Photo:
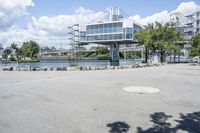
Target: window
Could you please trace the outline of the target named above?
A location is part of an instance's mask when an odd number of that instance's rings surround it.
[[[111,23],[109,24],[108,25],[108,33],[112,33],[112,23]]]
[[[116,33],[117,32],[122,32],[122,23],[120,22],[115,24],[117,25]]]
[[[108,40],[112,40],[112,34],[109,34],[108,36]]]
[[[104,40],[108,40],[108,35],[104,35]]]
[[[90,34],[94,34],[94,25],[91,25],[91,27]]]
[[[104,31],[103,26],[105,25],[101,24],[100,27],[100,31],[98,32],[103,33],[103,29]]]
[[[113,23],[113,27],[112,32],[117,32],[117,23]]]
[[[126,39],[130,39],[133,38],[133,28],[126,28],[125,32],[126,30]]]
[[[98,40],[103,40],[103,35],[99,35],[98,38]]]
[[[97,34],[98,32],[98,25],[94,25],[94,34]]]
[[[108,24],[104,24],[104,33],[108,33]]]
[[[121,25],[123,25],[122,22],[119,22],[117,27],[120,28],[124,27]]]
[[[90,26],[89,25],[87,26],[86,27],[87,34],[90,34]]]
[[[117,36],[117,34],[113,34],[112,39],[114,39],[114,40],[118,39]]]
[[[117,38],[120,39],[122,39],[122,34],[117,34]]]

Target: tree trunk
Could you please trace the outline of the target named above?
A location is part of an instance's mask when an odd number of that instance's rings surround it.
[[[145,47],[145,63],[149,62],[148,61],[148,47]]]
[[[165,53],[161,47],[161,50],[160,55],[161,53],[160,60],[162,64],[164,61],[164,53]]]
[[[176,50],[174,50],[174,62],[176,62]]]
[[[171,62],[172,59],[172,50],[170,50],[170,64],[172,61]]]
[[[160,60],[162,64],[163,62],[163,54],[161,52],[161,55]]]

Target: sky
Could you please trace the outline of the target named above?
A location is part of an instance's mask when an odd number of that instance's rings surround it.
[[[67,27],[76,23],[87,23],[91,20],[95,18],[103,12],[106,8],[116,6],[114,7],[119,7],[125,11],[129,15],[129,19],[131,19],[143,25],[157,21],[164,23],[170,21],[170,13],[178,11],[184,15],[192,13],[200,8],[200,0],[139,0],[0,0],[0,43],[4,45],[4,47],[8,46],[10,43],[14,42],[21,45],[23,41],[33,40],[44,46],[46,45],[59,47],[61,44],[67,46],[69,42],[67,39]]]

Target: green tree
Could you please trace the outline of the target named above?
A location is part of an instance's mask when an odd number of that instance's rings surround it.
[[[99,59],[107,59],[111,56],[109,56],[109,51],[107,47],[97,47],[96,50],[95,55],[96,53],[95,57],[97,57]]]
[[[154,25],[152,24],[148,24],[144,29],[140,30],[137,32],[136,32],[135,36],[137,39],[139,43],[139,45],[144,45],[145,49],[145,62],[147,62],[150,48],[153,48],[153,51],[155,51],[153,44],[152,37],[153,34],[151,33],[154,32]]]
[[[13,43],[11,44],[11,48],[15,50],[15,53],[18,61],[19,58],[19,46],[18,48],[17,44]],[[11,60],[14,60],[14,57],[12,57],[13,59]]]
[[[168,51],[170,51],[170,49],[179,49],[177,42],[185,39],[177,32],[176,33],[175,25],[172,23],[168,23],[162,24],[158,22],[153,23],[155,24],[149,24],[142,30],[137,33],[136,34],[136,38],[138,39],[139,43],[139,44],[143,44],[145,47],[147,56],[150,50],[153,53],[158,53],[160,56],[160,58],[161,64],[164,60],[164,58]],[[146,61],[147,61],[146,57],[145,60]]]
[[[22,57],[36,58],[38,53],[39,53],[40,47],[38,43],[34,41],[27,41],[29,42],[24,42],[20,49],[20,53]]]
[[[13,43],[11,44],[11,48],[16,50],[17,53],[19,51],[19,47],[17,47],[17,44]]]
[[[101,54],[108,54],[109,52],[109,51],[107,47],[97,47],[96,50],[96,55]]]
[[[195,57],[196,56],[200,57],[200,33],[196,34],[195,36],[193,36],[191,44],[192,48],[190,49],[189,54],[191,57]]]

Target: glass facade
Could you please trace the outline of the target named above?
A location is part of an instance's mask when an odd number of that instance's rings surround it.
[[[80,31],[80,40],[81,42],[86,41],[87,41],[86,38],[86,32],[84,31]]]
[[[90,42],[101,41],[114,41],[133,40],[134,38],[134,36],[133,33],[142,28],[134,23],[132,27],[131,26],[126,28],[123,27],[123,22],[113,22],[111,23],[104,23],[94,24],[86,25],[86,31],[80,31],[80,41]]]
[[[135,39],[134,33],[135,33],[140,30],[142,29],[142,27],[134,23],[133,26],[133,39]]]
[[[127,39],[132,39],[133,37],[133,28],[124,28],[124,38]]]
[[[86,37],[87,39],[87,41],[94,41],[107,40],[116,40],[123,39],[123,36],[122,38],[123,34],[108,34],[106,35],[90,35]]]
[[[133,30],[134,33],[137,32],[137,31],[142,29],[142,27],[136,24],[133,24],[133,26],[134,32]]]
[[[121,22],[117,22],[113,23],[107,23],[99,24],[87,25],[86,27],[87,35],[96,34],[111,33],[122,32],[123,27],[123,23]]]

